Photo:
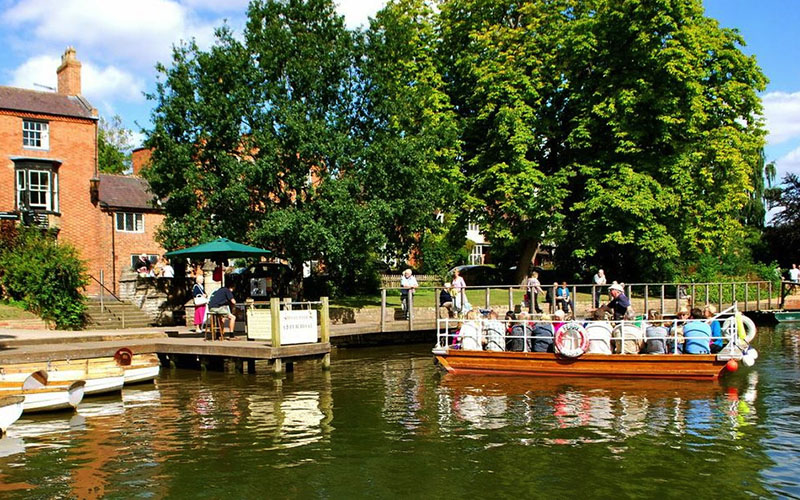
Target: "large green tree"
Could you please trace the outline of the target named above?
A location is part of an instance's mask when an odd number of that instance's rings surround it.
[[[345,290],[368,282],[371,264],[383,241],[373,208],[352,178],[355,158],[351,132],[355,118],[353,98],[355,55],[353,38],[329,0],[264,1],[251,2],[244,37],[238,38],[227,28],[218,29],[215,46],[205,52],[191,43],[175,49],[171,67],[158,67],[164,76],[153,98],[157,101],[148,145],[154,148],[152,167],[145,173],[156,195],[168,198],[165,205],[167,218],[158,236],[168,249],[191,244],[219,235],[264,246],[288,258],[299,272],[304,261],[322,259],[328,271]]]
[[[455,113],[444,89],[444,83],[437,64],[438,39],[433,9],[424,0],[392,0],[372,20],[364,38],[360,68],[362,77],[364,112],[359,135],[364,148],[359,171],[362,184],[367,195],[383,207],[380,225],[386,234],[385,258],[405,261],[409,256],[409,251],[421,244],[423,239],[439,239],[450,224],[434,222],[435,211],[451,212],[457,192],[454,188],[460,177],[457,159],[459,151],[459,132]],[[421,257],[424,268],[427,256],[422,252]]]
[[[121,117],[116,115],[110,120],[101,117],[99,121],[98,132],[98,167],[101,172],[119,174],[126,172],[130,167],[130,154],[133,144],[133,136],[131,131],[123,126]]]
[[[465,167],[476,204],[471,209],[487,220],[490,240],[516,240],[521,264],[526,264],[531,247],[543,239],[555,238],[563,265],[579,271],[595,263],[613,270],[615,277],[644,278],[667,277],[702,254],[737,251],[744,234],[742,213],[754,188],[753,180],[763,175],[758,167],[764,140],[758,93],[766,82],[754,59],[741,53],[742,37],[704,16],[700,0],[531,0],[524,2],[497,2],[485,0],[448,0],[442,9],[447,61],[454,100],[465,123]]]

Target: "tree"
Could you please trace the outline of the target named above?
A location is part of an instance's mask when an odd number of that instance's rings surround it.
[[[371,21],[363,42],[361,66],[365,115],[361,123],[360,137],[364,145],[363,160],[359,162],[359,174],[366,196],[382,206],[380,226],[384,231],[387,244],[384,253],[385,259],[406,261],[411,250],[419,247],[423,238],[445,241],[440,237],[450,226],[435,223],[435,210],[451,212],[457,192],[456,188],[460,178],[457,160],[459,152],[459,132],[455,113],[444,88],[444,83],[436,61],[438,40],[433,9],[422,0],[396,0],[388,3]],[[429,253],[421,252],[423,264]]]
[[[165,247],[174,248],[222,236],[266,247],[289,259],[298,274],[304,261],[321,259],[343,290],[350,290],[371,281],[359,274],[358,265],[365,262],[367,276],[376,251],[384,243],[375,222],[381,206],[371,204],[354,178],[356,152],[351,134],[355,119],[353,98],[355,56],[353,39],[330,0],[284,1],[267,0],[251,2],[244,37],[236,38],[228,27],[217,29],[215,46],[204,52],[191,42],[175,49],[171,67],[159,66],[164,79],[156,86],[154,124],[146,145],[154,148],[151,167],[144,172],[155,194],[165,199],[166,220],[158,235]]]
[[[766,82],[754,59],[741,53],[742,37],[734,31],[720,28],[715,20],[704,17],[700,0],[531,0],[524,2],[496,2],[485,0],[449,0],[442,7],[448,77],[453,100],[465,125],[464,168],[475,203],[469,209],[487,223],[490,240],[516,241],[521,273],[525,271],[533,248],[544,239],[555,240],[562,266],[579,272],[598,264],[620,278],[667,278],[703,254],[738,251],[745,234],[742,222],[743,211],[754,190],[753,180],[764,175],[759,165],[764,138],[758,94]]]
[[[98,163],[100,172],[118,174],[123,173],[130,169],[130,151],[132,147],[132,132],[122,126],[122,120],[120,116],[116,115],[109,121],[101,117],[99,121],[98,134]]]

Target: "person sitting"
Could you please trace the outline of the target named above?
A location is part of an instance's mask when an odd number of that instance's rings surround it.
[[[711,328],[709,324],[702,320],[706,319],[699,307],[691,310],[691,316],[692,320],[686,323],[683,330],[684,338],[684,352],[688,354],[709,354],[710,350]]]
[[[229,319],[229,331],[233,337],[235,329],[236,316],[231,312],[231,306],[236,304],[232,291],[235,285],[231,284],[222,287],[214,291],[210,297],[207,305],[209,314],[215,316],[221,316],[220,333],[220,340],[224,340],[224,336],[225,326],[224,328],[225,319]],[[211,320],[214,321],[214,316]]]
[[[499,318],[497,311],[493,309],[489,312],[487,320],[484,325],[484,337],[486,340],[486,351],[505,351],[505,328],[498,318]]]
[[[648,313],[648,325],[645,331],[645,354],[667,354],[666,340],[669,334],[668,330],[662,321],[662,316],[660,312],[652,308]]]
[[[464,350],[468,350],[479,351],[483,350],[483,338],[479,324],[477,311],[472,310],[466,313],[465,320],[460,330],[461,348]]]
[[[629,298],[625,295],[623,287],[619,284],[615,283],[608,288],[609,294],[612,298],[607,305],[613,312],[613,318],[615,321],[622,320],[628,311],[628,309],[631,305]]]
[[[602,308],[598,308],[592,314],[591,321],[586,324],[585,328],[588,342],[587,353],[602,354],[612,354],[611,338],[613,329],[611,325],[606,319],[606,309]]]
[[[454,315],[453,306],[454,308],[454,303],[452,295],[450,293],[450,284],[451,283],[447,282],[443,284],[444,288],[440,291],[439,302],[439,307],[446,309],[446,313],[448,318],[452,318]],[[440,318],[442,316],[442,312],[440,308]]]
[[[528,323],[528,314],[524,312],[520,312],[516,317],[517,322],[513,324],[510,335],[506,338],[506,350],[516,352],[522,352],[526,351],[526,341],[531,334],[532,330]]]
[[[574,312],[574,305],[571,299],[571,294],[566,281],[564,281],[561,286],[557,288],[556,293],[556,298],[557,306],[567,314]]]
[[[565,322],[566,313],[562,310],[556,310],[553,316],[553,328],[554,332],[558,332],[559,329]]]
[[[669,337],[666,345],[668,353],[673,354],[678,354],[683,353],[684,343],[684,335],[683,333],[686,320],[689,318],[689,311],[684,307],[679,310],[676,314],[676,318],[669,332]]]
[[[711,304],[706,304],[703,311],[704,316],[709,324],[711,331],[710,352],[715,354],[721,351],[724,346],[724,342],[722,332],[721,325],[718,320],[713,319],[717,311],[715,306]]]
[[[553,326],[548,315],[543,315],[540,321],[534,324],[532,333],[533,337],[530,343],[530,350],[533,352],[554,352],[554,331]]]

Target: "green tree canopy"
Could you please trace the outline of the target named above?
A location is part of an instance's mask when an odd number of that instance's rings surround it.
[[[109,121],[102,117],[99,119],[98,134],[98,163],[100,172],[119,174],[123,173],[130,169],[130,154],[133,139],[132,132],[123,126],[121,117],[116,115]]]

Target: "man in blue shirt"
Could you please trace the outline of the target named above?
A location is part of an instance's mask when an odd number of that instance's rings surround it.
[[[613,299],[606,306],[613,311],[613,320],[622,320],[631,304],[629,298],[625,295],[623,287],[615,282],[609,288],[609,293]]]
[[[712,319],[716,313],[716,307],[711,304],[707,304],[704,308],[704,315],[707,319],[709,323],[711,331],[711,338],[710,347],[711,353],[718,353],[723,348],[724,344],[722,336],[721,323],[717,320]]]
[[[709,345],[712,334],[710,325],[704,321],[705,318],[703,312],[698,308],[694,308],[691,312],[692,321],[688,321],[685,325],[683,331],[684,339],[684,353],[691,354],[710,354],[710,349]]]

